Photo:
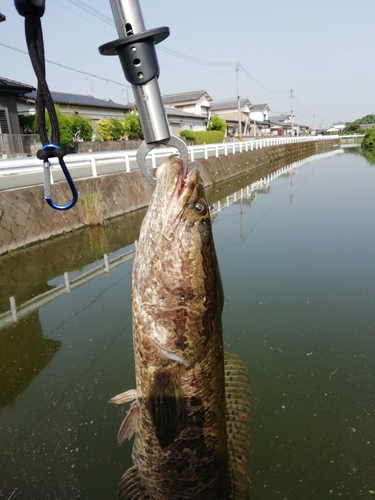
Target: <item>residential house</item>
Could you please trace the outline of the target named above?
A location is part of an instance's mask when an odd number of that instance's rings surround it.
[[[90,95],[82,95],[58,92],[51,92],[51,96],[54,103],[58,105],[62,114],[71,115],[78,114],[83,117],[88,118],[92,121],[92,125],[94,130],[98,121],[104,118],[111,118],[122,119],[130,111],[134,109],[134,105],[126,104],[118,104],[109,99],[98,99]],[[34,91],[25,93],[22,97],[18,98],[18,102],[17,106],[19,115],[35,114],[35,110],[37,93]]]
[[[166,115],[170,129],[170,133],[175,136],[179,137],[181,130],[186,130],[197,131],[206,130],[207,126],[207,118],[204,116],[186,112],[169,106],[165,106]]]
[[[347,124],[347,123],[340,121],[332,124],[330,128],[325,131],[325,133],[332,134],[337,134],[341,133]]]
[[[166,116],[171,129],[172,134],[179,136],[181,130],[185,129],[194,130],[206,130],[207,126],[207,107],[211,99],[206,92],[201,91],[182,94],[174,94],[170,100],[173,101],[173,106],[165,106]],[[94,130],[97,122],[103,118],[113,118],[122,119],[126,113],[135,108],[132,104],[125,105],[115,103],[110,100],[97,99],[92,96],[55,92],[50,93],[55,104],[58,104],[60,109],[63,114],[77,114],[91,119]],[[18,106],[19,114],[35,114],[36,92],[32,92],[27,94],[19,100]],[[196,102],[192,97],[197,97]],[[186,96],[186,101],[182,96]],[[180,96],[177,100],[176,96]]]
[[[239,100],[235,99],[223,101],[216,101],[211,103],[211,116],[216,115],[227,121],[227,136],[245,136],[249,134],[250,122],[250,111],[252,106],[248,98],[240,98]],[[239,132],[239,121],[241,129]]]
[[[268,104],[253,104],[250,111],[250,116],[251,120],[255,120],[258,122],[268,122],[269,118],[268,117],[268,113],[270,110],[270,108]]]
[[[207,92],[203,90],[198,90],[200,91],[195,91],[175,94],[165,95],[162,96],[163,100],[165,106],[174,108],[184,112],[189,113],[196,115],[203,116],[208,120],[210,113],[210,104],[212,99]],[[206,128],[200,128],[194,130],[205,130]]]
[[[0,157],[5,158],[23,154],[25,148],[20,135],[20,129],[18,117],[17,102],[17,97],[27,92],[35,90],[33,86],[0,77]]]
[[[291,114],[282,114],[278,115],[269,117],[270,125],[271,135],[276,136],[288,136],[293,135],[297,136],[302,135],[309,135],[311,130],[310,126],[296,123],[293,115],[293,120]]]
[[[18,115],[17,98],[26,92],[30,92],[36,90],[33,86],[0,77],[0,134],[20,134],[20,131]]]
[[[251,106],[250,115],[250,135],[255,137],[260,136],[270,136],[271,132],[270,124],[268,114],[270,108],[268,104],[255,104]]]

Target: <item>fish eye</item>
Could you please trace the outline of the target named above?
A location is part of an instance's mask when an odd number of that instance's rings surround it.
[[[207,207],[206,203],[202,200],[200,200],[196,202],[194,207],[196,212],[200,215],[205,215],[207,212]]]

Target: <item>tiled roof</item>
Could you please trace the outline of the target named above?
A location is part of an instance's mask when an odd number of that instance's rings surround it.
[[[269,120],[276,123],[277,122],[283,122],[289,118],[290,116],[291,115],[283,114],[279,114],[281,115],[269,116]]]
[[[175,94],[165,95],[162,96],[164,103],[172,103],[184,101],[197,101],[203,95],[207,95],[208,100],[212,100],[211,98],[206,91],[202,90],[198,90],[200,91],[194,91],[182,93]]]
[[[171,116],[182,117],[198,119],[205,121],[207,117],[198,114],[185,112],[175,108],[171,107],[165,106],[165,111],[167,116]]]
[[[29,91],[36,90],[33,86],[1,77],[0,78],[0,90],[3,91],[9,91],[23,93]]]
[[[269,105],[266,103],[264,104],[256,104],[252,105],[251,110],[254,111],[262,111],[266,108],[268,107],[269,109]]]
[[[210,103],[210,107],[211,111],[221,110],[232,109],[237,109],[238,105],[238,101],[237,99],[234,99],[226,101],[214,102]],[[251,105],[250,101],[246,98],[242,98],[241,100],[240,98],[240,108],[245,107],[243,106],[249,105],[250,108],[252,106]]]
[[[134,108],[134,106],[128,105],[119,104],[109,100],[98,99],[92,96],[88,95],[83,95],[66,93],[58,92],[50,92],[54,103],[58,104],[73,105],[89,107],[103,108],[114,109],[129,110]],[[26,94],[25,95],[26,98],[36,100],[37,93],[34,91]]]

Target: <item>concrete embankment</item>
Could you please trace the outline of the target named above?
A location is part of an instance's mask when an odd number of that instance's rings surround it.
[[[74,230],[87,225],[87,213],[80,202],[72,209],[65,212],[55,211],[44,202],[43,186],[32,187],[1,192],[0,201],[0,255]],[[340,146],[340,141],[334,140],[316,141],[278,145],[251,151],[193,162],[200,170],[205,186],[216,184],[227,179],[264,166],[268,164],[277,166],[280,162],[289,163],[319,153],[335,149]],[[106,220],[147,206],[152,193],[152,187],[139,171],[80,180],[75,183],[80,193],[85,193],[87,189],[92,193],[100,193],[102,212]],[[52,196],[55,202],[61,204],[65,203],[72,197],[66,181],[52,185]]]

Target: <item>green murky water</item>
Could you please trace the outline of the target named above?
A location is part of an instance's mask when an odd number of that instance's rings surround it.
[[[374,498],[375,484],[375,168],[356,149],[310,161],[251,191],[245,187],[257,180],[254,175],[234,180],[210,193],[211,200],[220,203],[213,229],[225,291],[224,326],[226,350],[238,353],[247,364],[252,379],[254,403],[250,473],[253,500],[284,499]],[[126,409],[107,404],[108,398],[135,385],[131,332],[131,257],[143,212],[113,220],[104,228],[81,231],[1,258],[0,335],[0,499],[115,499],[118,479],[131,463],[131,443],[117,449],[115,436]]]

